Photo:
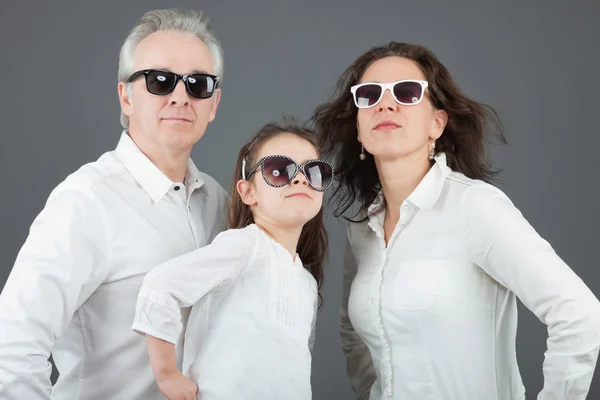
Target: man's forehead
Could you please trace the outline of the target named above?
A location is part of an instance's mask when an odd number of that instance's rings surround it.
[[[213,75],[213,72],[209,71],[206,69],[202,68],[188,69],[184,71],[182,70],[172,68],[165,64],[156,63],[151,65],[147,67],[143,67],[143,69],[149,69],[161,71],[172,72],[178,74],[185,75],[202,74],[206,74]]]
[[[207,46],[198,38],[193,35],[180,32],[156,32],[141,41],[135,52],[134,59],[134,63],[138,69],[154,69],[170,71],[182,74],[201,73],[213,73],[212,56]]]

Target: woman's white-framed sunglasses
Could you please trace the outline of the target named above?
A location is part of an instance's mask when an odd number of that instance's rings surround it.
[[[351,87],[351,91],[355,104],[359,108],[369,108],[378,104],[383,96],[385,90],[390,90],[392,96],[397,103],[404,105],[415,105],[421,102],[425,90],[428,86],[428,82],[421,80],[402,80],[397,82],[387,83],[383,83],[371,82],[359,84]]]

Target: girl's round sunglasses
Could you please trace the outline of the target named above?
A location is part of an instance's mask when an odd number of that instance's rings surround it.
[[[166,95],[172,92],[175,88],[179,80],[183,80],[188,94],[194,98],[203,99],[211,98],[217,86],[219,80],[217,76],[203,73],[199,73],[184,75],[176,74],[172,72],[159,70],[148,69],[138,71],[134,73],[127,78],[126,82],[130,83],[142,76],[145,76],[147,90],[152,94],[157,95]]]
[[[242,178],[246,180],[250,179],[260,165],[261,172],[264,179],[267,184],[273,187],[282,187],[289,184],[295,177],[299,170],[304,174],[309,185],[314,189],[321,192],[327,190],[332,183],[334,174],[332,166],[325,161],[319,159],[307,161],[299,166],[293,159],[286,156],[280,155],[272,155],[261,158],[253,167],[249,169],[250,172],[246,175],[246,162],[245,157],[242,162]]]
[[[387,83],[363,83],[351,87],[351,91],[355,103],[358,108],[369,108],[378,104],[381,100],[385,91],[389,89],[392,94],[395,101],[400,104],[405,105],[415,105],[422,101],[424,91],[428,86],[428,82],[420,80],[402,80],[397,82]]]

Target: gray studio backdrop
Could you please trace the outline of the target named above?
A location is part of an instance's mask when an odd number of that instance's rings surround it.
[[[273,0],[257,1],[231,0],[166,2],[157,0],[52,2],[42,1],[0,0],[0,134],[0,177],[2,192],[0,199],[0,289],[4,284],[31,224],[52,189],[72,171],[115,147],[121,131],[116,86],[118,51],[124,36],[142,14],[149,9],[171,7],[202,8],[210,17],[226,51],[223,95],[217,118],[192,154],[198,166],[228,189],[238,148],[264,123],[290,113],[306,119],[317,104],[328,98],[339,74],[365,49],[392,40],[419,43],[432,49],[453,74],[463,90],[476,99],[496,106],[504,123],[509,144],[492,146],[492,157],[497,167],[504,168],[500,185],[543,237],[599,297],[600,275],[597,255],[599,186],[597,153],[600,143],[598,126],[600,82],[597,78],[600,52],[597,41],[600,36],[600,1],[495,2],[491,1],[361,1]],[[338,332],[338,310],[341,298],[342,260],[345,225],[327,212],[331,247],[324,291],[324,308],[319,315],[313,370],[314,399],[351,399]],[[546,328],[525,308],[521,306],[518,342],[519,365],[530,400],[541,389],[543,354],[546,348]],[[600,382],[596,378],[589,399],[600,399]]]

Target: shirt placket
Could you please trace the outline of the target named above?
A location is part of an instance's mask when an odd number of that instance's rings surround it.
[[[197,230],[196,232],[197,227],[195,223],[194,224],[194,219],[192,213],[193,211],[191,205],[191,201],[192,195],[195,190],[200,190],[200,185],[198,180],[196,179],[187,189],[188,194],[185,200],[187,216],[188,223],[194,240],[195,247],[198,248],[200,247],[199,240],[199,236]],[[203,197],[206,202],[207,198],[205,193],[200,193],[196,194]]]
[[[405,200],[401,207],[400,218],[391,236],[387,247],[385,246],[383,217],[380,216],[371,218],[369,225],[377,235],[380,247],[380,251],[383,256],[377,270],[377,280],[375,281],[374,292],[372,299],[372,303],[375,308],[375,328],[382,345],[382,350],[381,359],[383,379],[382,392],[382,400],[393,400],[393,368],[391,358],[391,350],[390,341],[385,329],[382,312],[382,287],[384,276],[384,271],[389,259],[389,254],[397,237],[414,215],[415,211]]]
[[[192,209],[190,200],[191,198],[191,194],[194,190],[194,186],[190,186],[186,187],[185,184],[179,183],[174,183],[169,191],[170,200],[179,208],[183,211],[185,209],[185,214],[195,248],[199,248],[199,237],[196,231],[194,221],[192,217]]]

